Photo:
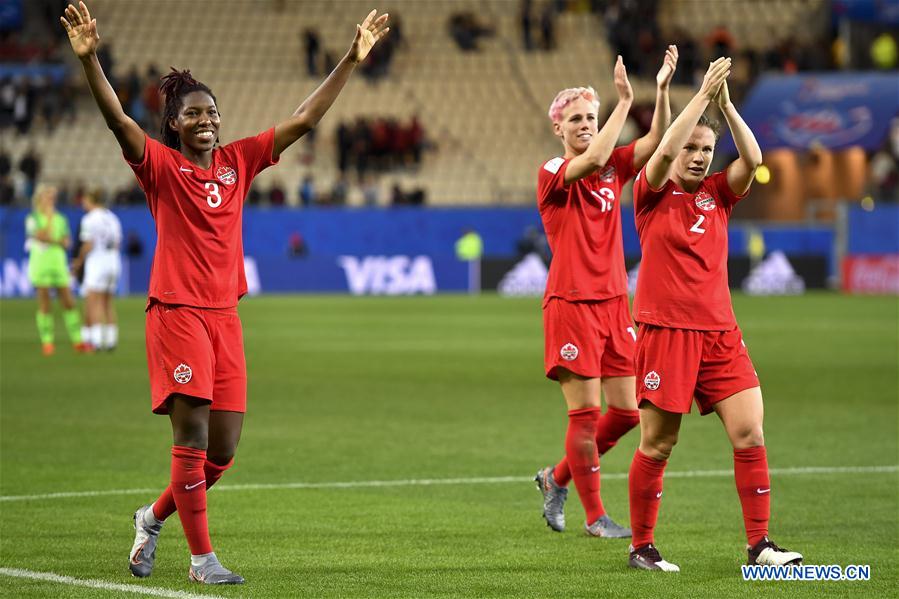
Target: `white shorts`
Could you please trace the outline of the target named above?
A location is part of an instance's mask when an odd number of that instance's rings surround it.
[[[85,265],[84,279],[82,285],[82,291],[87,292],[116,293],[121,272],[121,261],[117,255],[113,257],[96,260],[87,259]]]

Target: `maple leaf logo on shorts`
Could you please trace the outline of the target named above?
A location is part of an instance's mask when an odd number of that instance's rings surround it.
[[[645,377],[643,382],[646,388],[650,390],[656,390],[659,388],[661,380],[659,374],[654,371],[650,371]]]
[[[181,362],[174,370],[173,374],[175,381],[181,384],[186,384],[191,380],[192,376],[192,369],[187,365]]]
[[[578,348],[574,345],[570,343],[566,343],[560,350],[560,354],[563,359],[567,361],[572,361],[577,358],[579,352]]]

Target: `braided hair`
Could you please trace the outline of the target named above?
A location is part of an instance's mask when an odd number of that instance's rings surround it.
[[[170,120],[177,120],[183,97],[192,92],[199,91],[207,93],[217,106],[217,99],[209,87],[193,78],[189,70],[178,71],[174,67],[170,67],[172,72],[162,77],[159,89],[165,98],[161,129],[162,140],[165,145],[176,150],[180,150],[181,144],[179,134],[169,126]]]

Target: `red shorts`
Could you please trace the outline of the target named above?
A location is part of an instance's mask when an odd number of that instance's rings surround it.
[[[635,376],[634,355],[636,334],[629,310],[627,296],[619,296],[607,300],[570,302],[559,298],[550,298],[543,308],[545,345],[544,359],[546,376],[554,381],[558,379],[556,368],[561,367],[581,376],[591,378],[625,376]]]
[[[636,356],[638,404],[644,400],[667,412],[689,414],[694,397],[702,415],[712,412],[714,404],[743,390],[759,386],[759,380],[738,327],[728,331],[708,331],[667,328],[644,324],[639,327]]]
[[[167,399],[173,394],[182,394],[211,401],[211,410],[245,412],[247,381],[241,324],[236,307],[223,309],[206,309],[153,302],[147,309],[146,322],[146,342],[153,413],[168,414]]]

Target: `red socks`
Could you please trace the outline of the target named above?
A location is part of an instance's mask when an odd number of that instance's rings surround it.
[[[639,424],[639,410],[624,410],[609,406],[606,413],[600,418],[596,437],[598,454],[602,456],[618,443],[618,441],[621,437]]]
[[[663,473],[668,461],[657,461],[643,454],[638,448],[635,453],[629,472],[629,487],[630,517],[632,533],[632,544],[636,549],[653,542],[653,531],[657,521],[663,485]]]
[[[612,448],[623,435],[639,424],[639,410],[624,410],[609,406],[605,415],[601,415],[597,412],[598,419],[596,440],[598,456],[602,456]],[[564,458],[557,464],[553,472],[553,477],[558,486],[567,486],[571,479],[567,458]]]
[[[734,470],[736,485],[742,507],[748,543],[752,547],[768,534],[768,526],[770,515],[770,482],[765,446],[734,450]],[[651,459],[637,449],[629,472],[629,488],[632,537],[633,547],[640,547],[653,542],[653,530],[656,523],[662,492],[663,474],[667,461],[662,462]]]
[[[170,484],[153,504],[153,515],[157,520],[162,521],[166,519],[177,510],[172,492],[172,486]],[[234,464],[233,457],[226,465],[218,465],[208,460],[204,462],[204,470],[207,490],[215,484],[220,479],[224,472]]]
[[[177,445],[172,447],[171,490],[188,544],[192,555],[203,555],[213,551],[209,536],[207,519],[206,482],[204,467],[206,451]]]
[[[600,496],[600,485],[599,458],[596,447],[597,418],[600,412],[598,407],[569,411],[569,422],[565,442],[566,454],[572,476],[582,504],[585,510],[588,524],[592,524],[605,513]]]
[[[770,496],[771,488],[765,446],[743,449],[734,449],[734,472],[737,491],[741,502],[745,526],[749,545],[753,546],[768,534],[768,526],[770,515]]]

